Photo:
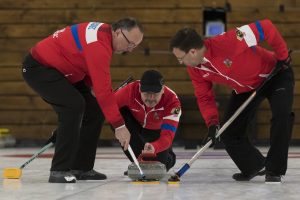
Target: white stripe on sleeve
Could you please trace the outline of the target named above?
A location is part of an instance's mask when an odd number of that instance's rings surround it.
[[[178,122],[179,122],[180,117],[182,112],[181,113],[181,109],[180,112],[178,114],[174,114],[167,116],[163,117],[163,119],[167,119],[172,120]]]
[[[250,25],[245,25],[243,26],[242,26],[238,28],[237,29],[241,31],[244,34],[243,39],[244,37],[246,44],[247,42],[248,47],[251,47],[257,45],[257,40],[253,32],[249,26]]]
[[[86,32],[85,37],[86,35],[86,40],[87,44],[97,41],[97,32],[100,27],[103,23],[95,22],[91,22],[87,25],[86,30]]]

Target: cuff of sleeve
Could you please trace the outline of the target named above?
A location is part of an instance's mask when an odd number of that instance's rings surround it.
[[[288,50],[285,51],[285,52],[281,54],[276,56],[277,60],[281,61],[285,61],[289,56]]]
[[[153,142],[149,144],[152,144],[155,150],[155,153],[159,153],[159,148],[157,147],[159,147],[157,143],[158,142]]]
[[[114,129],[117,130],[121,128],[125,127],[125,123],[124,125],[120,126]]]
[[[207,127],[209,127],[213,125],[217,125],[215,126],[219,125],[219,121],[217,120],[214,120],[210,121],[207,125]]]
[[[169,146],[167,147],[162,148],[160,142],[159,144],[159,140],[156,141],[149,144],[152,144],[155,149],[155,153],[159,153],[169,148]]]
[[[120,120],[116,122],[110,124],[112,125],[114,129],[123,128],[121,127],[125,126],[125,123],[123,119]]]

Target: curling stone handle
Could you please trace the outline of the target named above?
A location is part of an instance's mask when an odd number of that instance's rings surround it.
[[[152,161],[148,161],[143,159],[146,158],[155,158],[156,157],[156,153],[141,153],[138,157],[138,161],[141,162],[145,162],[143,163],[148,162],[154,162]]]

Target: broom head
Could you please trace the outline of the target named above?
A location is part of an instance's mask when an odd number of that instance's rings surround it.
[[[6,179],[18,179],[20,178],[22,174],[22,170],[19,168],[5,168],[3,171],[3,178]]]

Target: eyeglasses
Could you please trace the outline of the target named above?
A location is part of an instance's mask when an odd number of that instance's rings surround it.
[[[120,29],[122,34],[126,40],[128,44],[128,48],[135,48],[137,45],[133,42],[130,41],[123,32],[122,29]]]

